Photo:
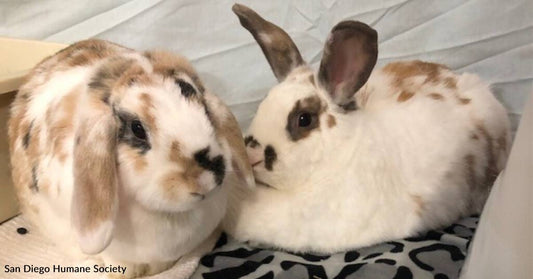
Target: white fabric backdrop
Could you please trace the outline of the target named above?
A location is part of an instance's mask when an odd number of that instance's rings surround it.
[[[532,278],[533,266],[533,175],[531,171],[533,167],[533,93],[529,98],[506,168],[500,175],[496,181],[484,209],[465,264],[463,267],[461,279],[499,279],[503,278],[524,279]]]
[[[320,59],[323,43],[332,26],[344,18],[364,21],[378,30],[380,38],[379,64],[399,59],[423,59],[445,64],[456,70],[476,72],[492,83],[496,94],[506,105],[516,126],[517,115],[521,114],[526,95],[532,90],[533,78],[533,0],[434,0],[292,0],[253,1],[241,0],[243,4],[250,6],[266,18],[283,27],[295,40],[305,59],[316,66]],[[270,69],[259,48],[231,11],[233,1],[221,0],[82,0],[72,1],[56,0],[0,0],[0,36],[36,39],[67,43],[91,37],[106,39],[137,49],[163,48],[178,52],[190,58],[210,90],[219,95],[230,105],[243,127],[248,126],[258,103],[275,81]]]

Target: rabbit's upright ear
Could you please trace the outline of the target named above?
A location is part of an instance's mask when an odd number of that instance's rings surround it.
[[[217,97],[209,93],[204,94],[205,100],[206,110],[211,121],[212,121],[216,131],[217,137],[227,142],[231,151],[232,167],[236,176],[239,180],[241,185],[246,185],[251,188],[255,187],[255,177],[254,179],[252,168],[249,162],[242,133],[238,123],[234,116],[226,105]]]
[[[117,138],[117,121],[113,114],[113,109],[102,100],[93,95],[87,97],[86,103],[81,106],[79,124],[75,140],[73,164],[74,180],[74,187],[72,203],[72,222],[78,234],[78,239],[82,252],[89,254],[95,254],[100,252],[108,246],[112,238],[115,218],[118,207],[117,162],[116,156]]]
[[[336,25],[332,30],[326,42],[319,70],[318,77],[321,84],[326,90],[334,102],[338,105],[345,108],[355,108],[352,98],[355,93],[366,83],[376,63],[378,53],[377,40],[377,32],[369,26],[363,23],[354,21],[343,21]]]
[[[288,74],[295,68],[305,64],[301,56],[299,51],[294,43],[287,33],[279,27],[264,19],[251,9],[243,5],[235,4],[232,8],[233,12],[237,15],[240,21],[241,25],[249,31],[260,46],[270,65],[278,81],[283,81]]]

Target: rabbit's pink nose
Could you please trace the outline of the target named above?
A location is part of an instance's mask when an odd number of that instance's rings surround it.
[[[251,165],[253,167],[260,163],[264,160],[264,154],[262,150],[262,148],[256,148],[246,147],[247,154],[248,156],[249,162]]]

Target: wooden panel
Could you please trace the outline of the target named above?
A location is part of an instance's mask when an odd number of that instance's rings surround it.
[[[46,57],[55,53],[65,47],[67,45],[48,42],[25,40],[1,37],[0,38],[0,94],[10,92],[18,89],[19,86],[22,82],[25,75],[38,63]]]
[[[9,107],[10,104],[14,98],[15,94],[14,91],[6,94],[0,94],[0,223],[12,217],[18,213],[18,206],[13,187],[12,182],[9,161],[8,141],[7,132],[7,123]]]
[[[18,214],[19,210],[12,183],[10,166],[9,165],[9,157],[7,133],[7,123],[9,107],[15,96],[14,90],[17,90],[27,72],[43,59],[65,47],[66,45],[47,42],[33,41],[0,37],[0,71],[0,223]]]

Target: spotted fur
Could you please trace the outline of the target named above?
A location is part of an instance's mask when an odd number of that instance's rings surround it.
[[[185,58],[165,52],[139,52],[101,40],[87,40],[72,45],[43,61],[32,70],[21,87],[11,108],[9,127],[10,149],[13,178],[25,216],[33,221],[45,235],[75,255],[91,254],[107,263],[121,263],[129,267],[127,277],[157,273],[173,264],[176,260],[200,244],[212,233],[224,215],[227,188],[243,184],[253,185],[253,180],[240,130],[229,109],[215,96],[206,90],[192,67]]]
[[[495,98],[486,84],[473,74],[457,74],[445,66],[434,63],[419,61],[394,62],[372,72],[377,54],[377,35],[371,27],[359,22],[347,21],[335,26],[326,41],[320,68],[315,75],[307,65],[283,60],[282,66],[296,64],[270,91],[260,105],[248,130],[249,142],[247,149],[258,184],[265,187],[231,193],[232,202],[225,222],[227,231],[239,240],[282,248],[291,251],[329,253],[365,246],[384,241],[412,236],[420,232],[450,224],[462,216],[480,212],[496,176],[505,164],[510,141],[509,122],[505,109]],[[323,112],[317,114],[316,122],[302,121],[303,125],[291,121],[293,114],[314,111],[303,104],[309,101],[323,104]],[[276,48],[265,38],[286,34],[271,25],[256,25],[251,32],[262,34],[263,40],[257,40],[263,49]],[[239,7],[238,17],[255,22],[263,22],[255,12],[245,12],[248,8]],[[270,161],[266,147],[276,152],[275,162]],[[273,69],[277,64],[267,56]],[[282,40],[291,41],[289,36],[285,35]],[[308,77],[314,74],[317,82]]]

